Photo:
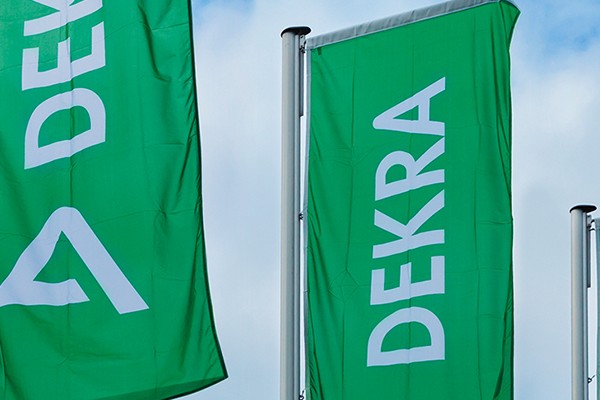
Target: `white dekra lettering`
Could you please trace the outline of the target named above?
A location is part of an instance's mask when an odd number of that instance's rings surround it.
[[[445,90],[445,77],[437,81],[408,99],[407,99],[376,117],[373,122],[373,128],[380,130],[386,130],[419,134],[428,134],[444,136],[445,132],[444,122],[430,121],[430,104],[431,98]],[[398,117],[414,108],[418,108],[418,120],[413,120],[399,119]]]
[[[368,347],[367,366],[385,366],[418,362],[441,360],[445,359],[445,346],[443,326],[437,316],[429,310],[418,307],[410,307],[410,308],[398,310],[381,321],[373,330],[369,338]],[[390,331],[398,326],[409,323],[418,323],[426,327],[429,333],[431,341],[430,345],[410,348],[385,351],[382,350],[383,340]]]
[[[131,284],[78,210],[72,207],[60,207],[51,214],[39,233],[21,254],[12,270],[0,285],[0,307],[12,305],[32,306],[39,305],[61,306],[89,301],[88,297],[77,281],[71,278],[56,284],[35,280],[51,258],[60,235],[64,234],[118,312],[122,314],[144,310],[149,307]],[[93,90],[86,88],[73,88],[69,91],[57,94],[43,101],[33,110],[26,127],[24,138],[24,169],[29,169],[43,166],[61,158],[69,158],[77,153],[106,141],[106,111],[102,99]],[[91,27],[91,54],[72,61],[70,37],[58,43],[56,68],[46,71],[40,71],[39,60],[40,48],[23,49],[22,84],[23,91],[70,82],[76,77],[102,68],[106,65],[104,22]],[[25,22],[24,31],[25,37],[40,34],[59,28],[93,13],[102,7],[102,0],[83,0],[73,4],[75,0],[32,0],[38,3],[54,9],[54,13]],[[64,132],[70,139],[39,146],[42,125],[55,113],[69,110],[79,106],[87,112],[90,122],[90,128],[82,133]]]
[[[444,242],[444,230],[438,230],[416,233],[417,230],[435,214],[441,210],[444,206],[444,191],[442,191],[429,201],[406,225],[399,222],[379,211],[375,209],[375,215],[374,222],[376,226],[400,238],[391,242],[383,244],[378,244],[373,246],[373,258],[380,258],[402,253],[414,249],[425,246],[436,244],[440,244]]]
[[[75,4],[73,0],[32,0],[35,2],[46,6],[58,11],[33,20],[25,21],[24,30],[24,36],[30,36],[45,33],[57,29],[91,14],[102,8],[102,0],[83,0]]]
[[[68,92],[58,94],[44,101],[35,108],[28,122],[25,137],[24,155],[25,169],[39,167],[58,159],[71,157],[76,153],[105,141],[106,119],[105,107],[102,100],[92,89],[76,88]],[[91,54],[72,61],[71,42],[70,37],[63,41],[57,43],[57,67],[46,71],[39,71],[39,48],[28,48],[23,50],[22,77],[22,90],[30,90],[70,82],[76,77],[102,68],[106,65],[104,22],[91,27]],[[102,7],[102,0],[84,0],[73,4],[74,0],[32,0],[53,9],[57,12],[25,22],[25,35],[29,36],[47,32],[56,29],[93,13]],[[71,109],[78,106],[83,107],[89,115],[92,125],[88,131],[76,135],[71,132],[65,132],[71,139],[49,144],[44,146],[39,146],[39,137],[42,126],[49,117],[58,111]]]
[[[50,86],[71,81],[72,79],[76,77],[105,66],[104,24],[100,23],[92,28],[91,54],[77,60],[71,61],[71,53],[70,38],[58,43],[57,52],[57,67],[53,69],[45,71],[39,71],[39,48],[29,48],[23,50],[22,89],[25,90]]]
[[[431,162],[435,160],[444,153],[444,139],[442,138],[430,148],[416,161],[411,154],[403,151],[395,151],[387,155],[380,163],[377,169],[375,181],[376,183],[376,200],[380,200],[426,186],[444,182],[444,170],[438,170],[426,172],[422,172]],[[389,170],[395,166],[403,166],[406,172],[406,178],[387,183],[386,177]]]
[[[420,307],[401,308],[385,318],[373,329],[368,341],[367,350],[367,367],[398,365],[445,359],[445,337],[443,325],[433,311]],[[377,168],[375,175],[375,200],[379,201],[432,185],[445,183],[444,169],[426,171],[427,167],[440,158],[444,153],[445,140],[443,137],[430,147],[417,159],[411,154],[405,151],[393,151],[383,158]],[[376,209],[374,211],[374,225],[397,238],[389,242],[373,244],[372,259],[381,259],[425,247],[444,243],[444,228],[423,231],[422,227],[444,208],[444,190],[441,190],[404,224]],[[416,134],[423,134],[445,136],[445,126],[443,122],[430,120],[431,98],[445,90],[445,78],[441,78],[426,88],[376,117],[373,122],[374,129]],[[386,269],[376,269],[372,271],[370,304],[374,306],[393,303],[422,296],[439,295],[445,293],[445,256],[439,255],[430,258],[430,280],[416,282],[412,281],[413,262],[409,262],[400,266],[400,278],[397,287],[385,289]],[[420,324],[426,328],[430,338],[430,345],[382,351],[383,341],[390,332],[397,327],[411,323]],[[393,181],[388,181],[388,172],[394,167],[404,167],[406,177]],[[400,119],[396,117],[418,107],[418,120]]]
[[[25,136],[25,169],[37,167],[58,159],[68,157],[87,148],[105,142],[106,118],[104,106],[100,98],[93,91],[86,89],[75,89],[72,91],[56,95],[41,103],[33,112],[28,123]],[[52,114],[62,110],[68,110],[77,106],[81,107],[87,111],[90,119],[90,129],[77,135],[69,140],[58,141],[44,146],[39,146],[39,136],[42,125]]]

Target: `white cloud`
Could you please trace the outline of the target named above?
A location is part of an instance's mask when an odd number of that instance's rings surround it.
[[[515,237],[515,279],[516,343],[515,354],[517,399],[570,398],[570,392],[570,207],[585,202],[599,203],[600,189],[595,182],[598,176],[594,153],[600,146],[597,127],[600,122],[600,92],[600,77],[597,72],[600,64],[600,38],[592,33],[600,15],[598,5],[583,1],[571,2],[523,2],[521,19],[518,24],[512,49],[513,69],[513,157]],[[586,36],[585,44],[580,40]]]

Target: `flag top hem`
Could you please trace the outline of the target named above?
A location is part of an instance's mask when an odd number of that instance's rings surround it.
[[[448,14],[457,12],[483,5],[493,3],[505,2],[510,4],[516,8],[518,8],[513,0],[454,0],[419,9],[354,26],[314,37],[308,38],[307,43],[307,49],[313,49],[327,45],[382,31],[389,29],[398,27]]]

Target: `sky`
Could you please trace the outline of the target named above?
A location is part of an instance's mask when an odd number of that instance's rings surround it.
[[[289,26],[307,25],[316,35],[442,2],[441,1],[385,0],[307,0],[303,2],[284,0],[192,0],[202,147],[204,212],[208,268],[217,330],[230,378],[186,399],[207,400],[256,400],[279,398],[280,190],[281,31]],[[584,203],[600,205],[600,181],[597,171],[600,145],[600,0],[515,0],[522,13],[516,27],[512,45],[513,159],[514,275],[515,311],[515,400],[570,399],[570,207]],[[596,313],[595,301],[589,313]]]

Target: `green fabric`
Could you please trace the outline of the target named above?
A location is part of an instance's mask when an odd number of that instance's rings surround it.
[[[511,119],[509,43],[519,11],[510,2],[500,1],[323,46],[310,50],[310,97],[307,224],[307,390],[310,400],[419,399],[513,399],[513,319],[511,177]],[[393,322],[376,349],[385,356],[369,360],[369,341],[377,336],[371,333],[386,319]],[[376,118],[407,99],[420,98],[437,84],[439,90],[417,106],[404,103],[407,112]],[[392,300],[373,301],[375,270],[385,271],[385,288]],[[410,283],[400,278],[400,266],[412,263],[411,287],[400,296],[392,289]],[[387,172],[384,179],[392,193],[376,195],[378,167]],[[384,158],[402,151],[405,162],[385,168]],[[412,180],[406,177],[416,171],[407,155],[418,161],[427,154],[431,155]],[[401,231],[400,224],[409,225],[412,232],[403,239],[390,226]],[[423,356],[418,349],[433,346],[431,335],[437,337],[436,350]],[[400,120],[413,120],[425,119],[427,131]],[[442,277],[432,278],[432,264],[441,264]],[[422,323],[423,319],[441,323],[442,336],[434,324]],[[433,279],[437,290],[429,283],[415,284]],[[406,192],[393,182],[405,183]],[[424,108],[430,106],[429,120]],[[404,349],[403,356],[392,355]]]
[[[593,220],[594,224],[595,232],[594,231],[596,242],[596,251],[595,255],[596,261],[596,271],[600,271],[600,217]],[[598,346],[600,343],[600,335],[597,335],[597,354],[600,355],[600,346]],[[600,275],[597,274],[596,281],[597,284],[600,285]],[[600,367],[600,358],[597,358],[597,367]],[[599,391],[600,389],[600,381],[596,385]],[[597,332],[600,332],[600,325],[598,323]],[[597,314],[600,318],[600,309],[598,309]],[[591,249],[592,248],[588,247],[588,252],[591,253]],[[591,274],[591,270],[588,269],[588,273]],[[600,294],[598,294],[598,298],[600,301]],[[583,290],[588,289],[585,286]],[[591,277],[589,277],[590,281],[591,283]],[[592,234],[588,232],[588,235]],[[600,319],[597,320],[600,321]]]
[[[69,10],[60,10],[67,0],[0,1],[0,212],[3,218],[0,227],[0,400],[74,399],[159,399],[199,390],[227,377],[213,322],[205,264],[200,177],[199,140],[188,0],[74,1]],[[60,69],[58,42],[71,41],[65,80],[34,78],[35,73]],[[70,153],[44,159],[53,145],[62,142]],[[49,290],[70,282],[63,305]],[[55,111],[42,117],[36,138],[33,114],[49,107]],[[93,138],[86,131],[98,133],[95,144],[76,144],[75,138]],[[25,55],[25,49],[39,49],[38,65]],[[28,280],[21,275],[37,265],[44,268]],[[82,92],[95,101],[80,104]],[[33,288],[40,288],[42,299],[35,299]],[[116,284],[110,280],[121,272],[123,279]],[[59,99],[63,107],[51,105],[51,99]],[[34,140],[26,145],[26,131]],[[43,251],[50,249],[49,259],[44,259]],[[103,283],[102,273],[110,277]],[[86,257],[90,254],[109,257]]]

